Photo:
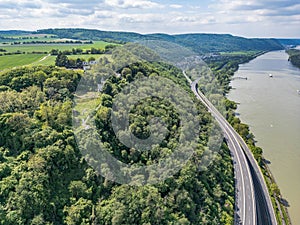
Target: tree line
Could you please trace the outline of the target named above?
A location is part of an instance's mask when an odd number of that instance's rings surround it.
[[[20,42],[16,42],[16,41],[11,43],[11,45],[18,45],[35,44],[93,44],[93,41],[88,41],[72,40],[68,40],[64,41],[60,40],[56,41],[52,41],[48,40],[44,41],[39,40],[36,40],[32,41]]]
[[[296,49],[289,49],[291,50],[287,50],[287,52],[289,55],[289,61],[295,66],[299,68],[300,68],[300,50]]]

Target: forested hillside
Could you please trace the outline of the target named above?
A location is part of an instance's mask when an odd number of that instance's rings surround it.
[[[278,40],[282,45],[287,46],[292,46],[290,45],[295,46],[300,45],[300,39],[278,39]]]
[[[289,55],[289,60],[291,63],[299,68],[300,68],[300,50],[296,49],[289,49],[291,50],[287,50],[287,52]]]
[[[74,137],[72,126],[72,112],[75,89],[81,79],[90,79],[89,74],[74,70],[67,70],[63,68],[40,66],[14,69],[0,74],[0,224],[6,225],[27,224],[73,224],[202,224],[232,224],[234,211],[234,186],[233,167],[228,148],[223,144],[218,156],[208,170],[201,172],[197,166],[206,145],[212,118],[198,101],[199,118],[201,130],[196,151],[191,160],[173,177],[152,186],[133,187],[115,183],[101,176],[87,164],[80,151]],[[172,131],[168,139],[150,153],[137,151],[126,147],[117,142],[109,124],[109,113],[111,109],[113,97],[127,84],[140,77],[161,76],[172,80],[184,89],[189,90],[187,83],[180,70],[168,64],[155,62],[150,63],[140,62],[119,69],[120,77],[114,76],[108,80],[99,96],[100,107],[97,111],[95,119],[100,136],[109,145],[113,155],[120,160],[127,163],[151,164],[159,157],[172,152],[176,141],[178,124],[178,118],[171,112],[175,109],[166,102],[159,99],[149,99],[142,103],[132,111],[132,128],[136,136],[141,137],[147,136],[147,130],[139,129],[152,114],[161,116],[167,122]],[[101,63],[109,63],[108,58]]]
[[[282,45],[274,39],[248,39],[227,34],[183,34],[179,35],[169,36],[165,35],[149,35],[152,37],[160,37],[165,40],[172,41],[179,44],[189,48],[198,53],[216,52],[253,51],[264,51],[277,50],[282,49]]]
[[[27,35],[31,34],[33,32],[27,31],[16,30],[12,30],[2,31],[0,29],[0,42],[3,42],[15,40],[12,37],[14,36]]]
[[[134,41],[157,40],[166,41],[176,43],[189,48],[199,54],[214,52],[246,51],[250,50],[255,51],[266,51],[283,49],[283,47],[277,40],[273,39],[248,39],[225,34],[186,34],[178,35],[156,34],[142,35],[137,33],[117,32],[109,32],[96,30],[76,29],[48,29],[37,31],[37,33],[46,34],[51,34],[56,35],[59,37],[65,37],[70,38],[98,40],[113,41],[119,41],[130,42]]]

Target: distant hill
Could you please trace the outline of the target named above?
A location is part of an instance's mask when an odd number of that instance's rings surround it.
[[[85,29],[77,28],[73,29],[67,28],[61,29],[45,29],[34,32],[16,30],[0,31],[0,37],[24,35],[29,34],[49,34],[56,35],[61,38],[65,38],[87,40],[101,40],[111,42],[121,43],[130,42],[150,40],[166,41],[184,46],[194,51],[199,54],[203,54],[213,52],[230,52],[247,51],[251,50],[256,51],[267,51],[284,49],[284,45],[296,45],[300,44],[300,40],[294,39],[257,39],[259,38],[251,39],[235,36],[228,34],[182,34],[178,35],[158,34],[151,34],[145,35],[132,32],[122,32],[102,31],[94,29]]]
[[[62,29],[47,29],[39,30],[35,33],[44,34],[51,34],[56,35],[61,38],[83,39],[94,40],[113,40],[118,41],[129,42],[144,39],[146,38],[146,36],[141,34],[130,32],[120,32],[102,31],[94,29],[83,29],[77,28],[73,29],[71,28],[64,28]]]
[[[17,36],[19,36],[32,34],[33,33],[29,31],[15,30],[11,30],[1,31],[0,29],[0,42],[14,41],[14,39],[10,37]]]
[[[1,31],[0,29],[0,36],[13,36],[26,35],[31,34],[33,33],[29,31],[15,30],[9,30]]]
[[[300,45],[300,39],[278,39],[278,40],[282,45],[287,46],[296,45]]]
[[[182,45],[188,48],[192,49],[197,53],[219,52],[240,51],[254,50],[261,51],[279,50],[284,48],[276,39],[249,39],[241,37],[238,37],[227,34],[184,34],[178,35],[156,34],[143,35],[141,34],[129,32],[115,32],[95,30],[85,29],[47,29],[45,30],[38,30],[37,33],[50,34],[56,35],[62,38],[85,39],[98,40],[115,41],[128,42],[144,40],[158,40],[167,41]]]
[[[168,40],[172,41],[176,43],[192,49],[197,53],[216,52],[239,51],[257,50],[262,51],[278,50],[282,49],[282,45],[278,41],[274,39],[250,39],[234,36],[227,34],[184,34],[180,35],[176,35],[172,36],[173,38],[165,38]],[[162,35],[153,35],[151,36],[158,37]]]

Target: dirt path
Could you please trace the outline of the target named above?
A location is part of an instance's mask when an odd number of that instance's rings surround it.
[[[41,62],[48,58],[50,55],[49,53],[48,55],[39,60],[38,62]]]

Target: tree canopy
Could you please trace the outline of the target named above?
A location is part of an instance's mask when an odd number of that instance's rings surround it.
[[[27,224],[81,224],[224,224],[232,224],[234,205],[234,187],[233,168],[228,148],[224,143],[214,164],[206,171],[199,171],[198,163],[204,151],[210,127],[211,118],[198,101],[197,105],[201,127],[196,153],[189,161],[175,176],[157,184],[138,187],[117,184],[99,175],[83,158],[76,142],[72,128],[72,113],[74,94],[80,79],[93,79],[83,72],[54,67],[39,67],[18,68],[0,74],[0,179],[0,224],[6,225]],[[156,98],[149,98],[132,109],[130,116],[130,126],[136,137],[145,138],[150,134],[147,128],[148,121],[153,115],[161,117],[170,131],[166,140],[149,152],[140,152],[122,145],[118,141],[110,126],[110,114],[113,98],[127,84],[142,77],[161,76],[169,78],[186,90],[190,90],[181,70],[167,64],[154,62],[153,63],[139,62],[120,68],[121,77],[114,76],[108,79],[99,97],[101,106],[96,112],[95,119],[101,139],[107,143],[113,155],[124,162],[131,164],[136,163],[149,164],[173,151],[178,133],[179,122],[175,108],[166,101]]]

